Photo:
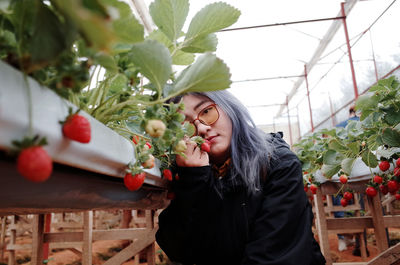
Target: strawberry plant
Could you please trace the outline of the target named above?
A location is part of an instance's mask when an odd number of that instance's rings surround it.
[[[177,154],[183,154],[186,147],[182,142],[184,135],[193,135],[194,129],[192,125],[184,123],[183,104],[168,103],[171,98],[186,92],[218,90],[227,88],[231,85],[229,69],[225,63],[214,54],[218,42],[216,32],[235,23],[240,15],[240,11],[224,2],[209,4],[199,11],[188,24],[187,31],[183,31],[189,11],[189,0],[155,0],[149,7],[150,14],[157,28],[146,35],[144,28],[134,16],[128,4],[117,0],[90,0],[84,1],[40,0],[10,1],[5,2],[0,8],[0,59],[12,65],[75,104],[80,110],[84,111],[131,141],[134,146],[136,161],[128,166],[128,172],[134,175],[138,174],[145,168],[155,167],[155,157],[159,160],[161,169],[168,169]],[[69,137],[75,130],[63,129],[65,135]],[[77,118],[72,118],[65,123],[64,128],[68,128],[68,124]],[[85,142],[91,139],[87,137],[78,141]]]
[[[307,171],[304,177],[309,179],[309,183],[315,182],[315,177],[318,171],[328,180],[335,174],[341,175],[340,180],[344,185],[346,181],[342,176],[350,176],[355,162],[358,158],[369,168],[372,178],[366,191],[373,197],[374,191],[381,190],[382,193],[395,192],[393,181],[389,189],[387,184],[392,180],[399,182],[399,169],[398,163],[400,155],[400,84],[394,76],[380,81],[375,85],[364,95],[360,96],[356,102],[356,108],[361,114],[360,121],[350,121],[345,128],[322,129],[305,136],[298,143],[294,145],[297,155],[302,162],[303,171]],[[380,174],[373,174],[379,170]]]

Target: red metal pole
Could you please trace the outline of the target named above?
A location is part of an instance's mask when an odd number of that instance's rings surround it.
[[[350,43],[348,33],[347,25],[346,20],[346,16],[344,6],[345,3],[343,1],[341,4],[341,10],[343,19],[344,32],[345,30],[346,43],[347,45],[349,58],[351,70],[353,83],[355,98],[356,100],[358,97],[358,91],[355,74],[352,56]]]
[[[286,105],[287,109],[288,121],[288,125],[290,140],[290,146],[294,145],[293,144],[292,133],[291,126],[290,115],[289,111],[289,107],[288,102],[289,104],[288,96],[286,96]]]
[[[304,66],[304,72],[305,80],[306,84],[307,94],[309,109],[310,117],[311,129],[312,133],[314,131],[314,127],[312,115],[312,111],[310,97],[309,89],[308,78],[307,69],[305,64]]]

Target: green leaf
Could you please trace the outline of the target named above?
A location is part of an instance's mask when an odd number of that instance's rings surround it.
[[[337,153],[335,150],[329,149],[331,150],[327,150],[327,151],[323,156],[323,163],[326,164],[330,165],[337,164],[338,151]]]
[[[339,141],[337,139],[333,139],[331,140],[330,140],[329,144],[329,148],[337,151],[338,152],[344,153],[345,152],[349,149]]]
[[[167,47],[169,47],[173,45],[172,41],[168,39],[168,38],[162,31],[158,30],[153,30],[148,36],[146,39],[155,40],[163,44]]]
[[[363,162],[368,166],[372,168],[374,168],[378,166],[378,162],[376,156],[368,149],[367,149],[363,151],[361,155],[362,159]]]
[[[109,91],[114,93],[117,92],[124,90],[127,86],[128,80],[126,76],[122,74],[117,74],[111,78],[109,86]]]
[[[384,128],[383,130],[382,137],[383,143],[389,146],[390,147],[400,147],[400,131],[390,128]]]
[[[358,156],[360,151],[360,146],[358,142],[353,142],[348,144],[347,145],[347,146],[350,150],[355,156]]]
[[[392,105],[383,110],[385,114],[384,119],[388,124],[392,126],[397,124],[400,123],[400,114],[398,106],[394,106]]]
[[[217,46],[218,42],[217,36],[213,33],[212,33],[203,37],[194,39],[194,40],[190,42],[183,48],[182,47],[182,51],[193,53],[203,53],[207,51],[216,51]]]
[[[102,52],[99,52],[94,55],[94,62],[104,67],[104,68],[112,73],[116,73],[118,71],[118,67],[113,57],[107,54]]]
[[[61,0],[52,0],[52,3],[56,4],[57,10],[65,16],[69,20],[73,21],[78,30],[81,34],[88,46],[98,50],[105,51],[110,51],[112,45],[116,38],[115,32],[112,30],[112,26],[108,19],[105,17],[84,7],[80,0],[71,0],[67,1]]]
[[[237,9],[227,4],[222,2],[217,3],[209,4],[198,12],[193,18],[189,26],[185,39],[185,41],[190,41],[197,38],[213,33],[222,29],[228,27],[233,24],[237,21],[240,15],[240,11]]]
[[[177,50],[173,56],[172,59],[172,63],[175,65],[188,65],[192,64],[195,58],[195,55],[190,53],[186,53],[182,51],[178,50]]]
[[[338,173],[341,168],[341,166],[340,164],[330,165],[323,164],[321,168],[321,170],[324,176],[329,179],[334,175]]]
[[[188,0],[156,0],[150,5],[149,10],[150,14],[154,22],[157,26],[171,41],[175,42],[178,37],[179,37],[189,11],[189,4]]]
[[[200,92],[220,90],[224,89],[229,87],[231,83],[229,69],[224,62],[211,53],[205,53],[196,60],[196,62],[184,70],[180,75],[176,81],[174,87],[169,91],[167,95],[184,93],[187,92]]]
[[[342,160],[341,165],[342,171],[348,175],[350,175],[355,161],[357,159],[355,158],[346,158]]]
[[[115,8],[119,13],[117,17],[112,22],[112,27],[116,36],[117,36],[119,42],[126,43],[131,43],[129,44],[140,42],[144,40],[144,28],[142,24],[140,24],[133,14],[129,5],[123,2],[116,0],[100,0],[110,8],[111,7]]]
[[[159,90],[157,91],[162,91],[162,89],[169,78],[172,71],[172,62],[169,50],[163,45],[153,40],[146,40],[145,42],[136,44],[132,47],[130,55],[130,59],[134,62],[134,64],[140,68],[143,75],[150,80],[153,85]]]
[[[37,9],[38,7],[36,18],[34,21],[34,28],[33,37],[29,49],[31,53],[33,62],[43,62],[47,63],[55,59],[68,47],[72,44],[73,38],[67,38],[74,34],[67,31],[73,31],[75,32],[73,28],[69,27],[65,27],[54,13],[50,10],[48,6],[39,1]]]

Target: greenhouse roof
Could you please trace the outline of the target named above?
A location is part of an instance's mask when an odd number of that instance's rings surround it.
[[[340,0],[306,0],[302,1],[294,0],[269,1],[261,0],[242,1],[236,0],[225,0],[225,2],[239,9],[241,13],[239,20],[226,31],[219,32],[217,36],[219,41],[216,54],[227,63],[231,70],[233,82],[229,90],[237,96],[246,105],[257,124],[271,124],[283,118],[287,120],[286,100],[290,98],[289,105],[290,115],[297,115],[299,104],[306,104],[307,94],[304,80],[305,66],[317,66],[308,73],[310,93],[314,93],[312,109],[329,108],[326,104],[326,100],[318,100],[319,95],[323,97],[328,93],[334,102],[344,98],[348,100],[354,98],[348,52],[342,20]],[[345,1],[348,14],[346,21],[351,45],[355,45],[361,37],[365,44],[353,53],[353,61],[370,62],[374,56],[383,60],[399,52],[400,38],[389,33],[391,28],[399,29],[400,4],[392,0],[366,0],[362,1]],[[328,73],[340,80],[328,82],[338,84],[349,83],[350,87],[346,89],[335,89],[345,91],[343,96],[334,90],[311,91],[321,83]],[[215,2],[210,0],[190,1],[189,21],[194,14],[207,4]],[[332,71],[332,66],[342,65],[341,70]],[[144,4],[148,7],[152,0],[144,0]],[[386,45],[388,37],[392,38],[391,45]],[[364,76],[359,74],[358,83]],[[337,29],[332,28],[336,22]],[[337,33],[329,36],[329,32]]]

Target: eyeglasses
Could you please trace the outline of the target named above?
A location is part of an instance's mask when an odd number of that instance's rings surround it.
[[[196,120],[198,120],[203,124],[209,126],[215,123],[219,118],[219,112],[217,108],[216,104],[211,104],[204,108],[198,113],[197,118],[190,122],[190,123],[194,124]],[[196,135],[197,133],[197,128],[195,125],[196,129]]]

